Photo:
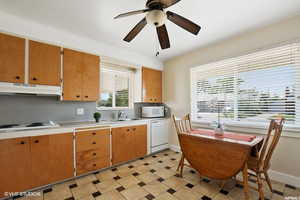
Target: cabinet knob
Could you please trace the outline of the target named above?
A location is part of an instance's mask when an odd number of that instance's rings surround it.
[[[94,164],[92,165],[95,167],[98,165]]]
[[[95,131],[94,133],[93,131],[92,135],[96,135]]]
[[[35,140],[34,143],[39,143],[39,140]]]
[[[20,79],[20,76],[16,76],[15,79],[18,80]]]
[[[96,144],[96,142],[91,143],[94,144]]]
[[[79,96],[81,95],[76,95],[77,98],[81,97]]]
[[[32,80],[36,81],[38,79],[35,77],[33,77]]]
[[[21,141],[20,144],[26,144],[26,142],[25,141]]]
[[[98,154],[94,153],[93,152],[93,156],[96,156]]]
[[[127,129],[127,132],[131,130],[129,129]]]
[[[85,96],[85,98],[88,98],[88,96]]]

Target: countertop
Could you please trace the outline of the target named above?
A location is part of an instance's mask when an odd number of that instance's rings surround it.
[[[6,132],[0,132],[0,140],[3,139],[8,139],[24,137],[36,136],[47,135],[72,132],[79,131],[83,129],[101,129],[118,127],[136,125],[148,124],[152,119],[136,119],[138,120],[118,121],[101,121],[97,123],[93,121],[88,121],[66,122],[58,122],[59,126],[59,127],[39,129],[29,130],[25,130]]]

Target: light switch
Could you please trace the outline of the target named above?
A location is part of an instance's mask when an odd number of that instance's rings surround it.
[[[84,108],[77,108],[76,113],[78,115],[84,115]]]

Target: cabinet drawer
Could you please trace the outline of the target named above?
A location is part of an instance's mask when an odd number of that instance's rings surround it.
[[[109,157],[109,149],[96,149],[94,150],[90,150],[81,152],[77,152],[76,155],[76,159],[77,163],[82,162],[88,161],[96,158],[107,157]]]
[[[77,170],[77,175],[83,174],[88,172],[90,171],[94,171],[103,168],[109,167],[110,165],[110,161],[109,157],[101,157],[103,158],[98,158],[83,162],[81,162],[77,163],[77,167],[76,172]]]
[[[102,151],[103,152],[109,151],[110,137],[109,133],[110,135],[109,129],[104,129],[106,130],[89,131],[85,131],[76,133],[76,152],[81,152],[90,150],[94,150],[98,149]]]

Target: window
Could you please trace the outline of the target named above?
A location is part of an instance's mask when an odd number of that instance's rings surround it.
[[[265,122],[271,119],[279,117],[284,117],[289,124],[295,124],[300,125],[300,102],[297,97],[300,91],[300,43],[295,43],[239,57],[205,65],[191,69],[191,107],[192,119],[195,121],[216,121],[219,112],[223,122],[230,121]]]
[[[100,86],[101,91],[100,95],[100,99],[97,103],[98,108],[102,109],[113,108],[128,108],[132,107],[133,79],[134,79],[133,72],[131,71],[126,71],[104,68],[101,69]]]

